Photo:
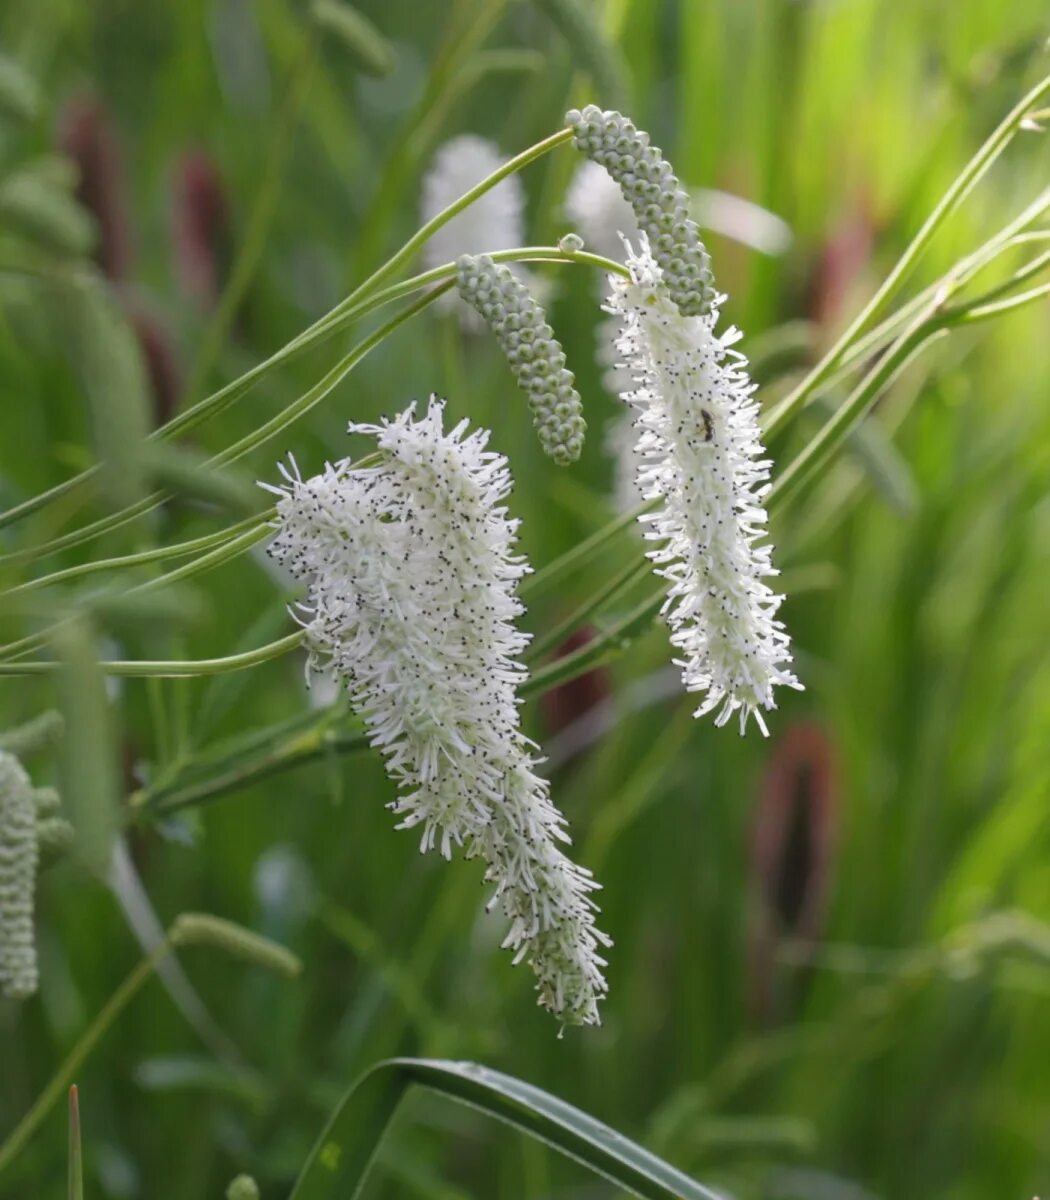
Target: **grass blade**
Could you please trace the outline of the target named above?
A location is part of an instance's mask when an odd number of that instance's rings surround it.
[[[402,1058],[382,1061],[357,1081],[341,1102],[308,1159],[292,1193],[291,1200],[350,1200],[359,1195],[383,1134],[403,1095],[414,1084],[426,1087],[479,1110],[534,1137],[634,1195],[652,1200],[718,1200],[715,1193],[701,1186],[669,1164],[577,1108],[528,1083],[472,1063]]]

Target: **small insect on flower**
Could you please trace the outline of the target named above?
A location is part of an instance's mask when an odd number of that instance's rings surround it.
[[[610,940],[594,926],[596,882],[559,849],[569,840],[562,814],[551,803],[548,783],[536,773],[535,747],[520,730],[518,687],[528,676],[519,658],[529,638],[514,625],[523,608],[515,588],[530,567],[514,549],[517,526],[504,505],[512,484],[505,457],[487,449],[489,432],[443,428],[443,403],[433,398],[419,420],[414,407],[379,425],[350,425],[350,431],[375,437],[381,462],[356,468],[347,458],[309,480],[287,469],[278,498],[272,556],[309,585],[299,612],[309,651],[308,666],[339,675],[401,794],[390,806],[401,819],[399,828],[420,828],[420,848],[450,858],[454,847],[485,862],[485,880],[494,885],[489,908],[498,906],[510,923],[503,945],[535,969],[539,1002],[566,1024],[597,1024],[599,1001],[606,991],[601,950]]]
[[[707,315],[683,316],[664,282],[664,273],[642,233],[638,250],[627,255],[632,281],[613,276],[609,310],[622,320],[622,333],[616,345],[635,386],[622,394],[634,417],[638,488],[643,500],[660,500],[660,508],[641,517],[648,540],[658,544],[648,555],[670,586],[664,611],[687,691],[706,694],[696,716],[717,710],[716,724],[721,725],[738,711],[742,733],[750,714],[765,734],[761,710],[775,708],[774,687],[802,687],[790,670],[789,638],[776,614],[782,600],[764,580],[776,574],[766,536],[766,513],[762,505],[772,464],[763,455],[752,385],[745,371],[746,361],[733,347],[740,334],[733,328],[718,336],[714,330],[721,298],[715,296]]]

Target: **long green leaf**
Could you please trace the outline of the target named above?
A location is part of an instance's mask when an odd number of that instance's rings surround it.
[[[385,1129],[407,1090],[416,1083],[477,1109],[528,1134],[573,1159],[623,1189],[648,1200],[717,1200],[716,1194],[581,1110],[523,1081],[469,1062],[399,1058],[380,1062],[355,1083],[339,1105],[306,1162],[290,1200],[352,1200],[359,1195]]]

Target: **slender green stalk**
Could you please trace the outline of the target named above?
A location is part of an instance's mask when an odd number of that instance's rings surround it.
[[[963,325],[991,319],[1040,300],[1050,295],[1050,284],[1046,284],[995,303],[984,303],[988,296],[982,297],[982,302],[976,302],[971,305],[961,307],[952,319],[952,323]]]
[[[652,502],[646,502],[613,519],[582,541],[523,580],[518,593],[524,597],[541,590],[566,574],[577,570],[588,563],[608,546],[621,531],[633,523],[652,506]]]
[[[102,661],[97,665],[104,674],[125,677],[187,677],[228,673],[248,668],[281,656],[302,644],[305,634],[301,629],[291,634],[253,650],[230,656],[210,659],[161,661]],[[31,661],[27,662],[0,662],[0,675],[16,676],[21,675],[48,674],[60,669],[62,664],[55,661]]]
[[[855,425],[868,411],[882,393],[925,345],[934,337],[946,331],[944,318],[930,318],[925,313],[902,334],[891,350],[884,354],[853,391],[774,482],[767,496],[768,503],[775,497],[781,504],[827,463]]]
[[[360,730],[342,731],[324,727],[306,730],[276,747],[264,747],[262,751],[233,762],[224,769],[218,768],[204,779],[181,786],[177,784],[156,794],[145,792],[132,799],[135,807],[165,816],[189,807],[206,803],[264,778],[271,778],[286,771],[332,755],[352,754],[367,749],[369,745],[367,735]]]
[[[765,425],[767,437],[776,434],[840,364],[846,351],[871,320],[879,313],[894,294],[947,217],[961,204],[980,181],[1014,136],[1028,112],[1050,89],[1050,75],[1032,88],[1007,115],[966,165],[924,223],[885,280],[816,367],[768,415]]]
[[[425,88],[407,121],[399,130],[394,147],[383,165],[358,242],[361,259],[366,263],[373,261],[373,253],[384,239],[405,188],[407,177],[412,165],[426,153],[435,131],[440,129],[462,89],[464,70],[471,57],[484,42],[502,15],[505,0],[481,0],[480,4],[460,4],[447,25],[447,35],[433,62]]]
[[[436,299],[451,284],[447,282],[422,296],[358,344],[335,365],[320,381],[269,421],[207,461],[204,466],[226,464],[242,457],[285,429],[323,400],[369,352],[393,331]],[[44,545],[1,559],[0,563],[41,556],[77,545],[118,527],[157,507],[169,497],[166,492],[155,492],[133,507],[111,515]]]
[[[207,378],[229,333],[233,320],[259,264],[275,213],[294,133],[308,88],[317,53],[316,27],[311,22],[304,35],[279,112],[271,127],[269,142],[265,150],[262,176],[254,193],[254,200],[244,238],[215,311],[202,339],[183,398],[192,399]]]
[[[5,599],[24,593],[52,586],[95,573],[125,569],[175,558],[185,557],[222,546],[238,535],[272,519],[276,510],[270,508],[264,512],[245,519],[227,528],[186,542],[163,546],[133,554],[79,564],[20,584],[2,593]]]
[[[564,128],[513,157],[422,226],[399,250],[351,293],[348,302],[363,298],[375,290],[376,286],[413,258],[434,233],[503,179],[528,165],[553,149],[570,141],[574,135],[572,129]]]
[[[0,1173],[12,1162],[38,1128],[47,1114],[68,1088],[77,1070],[171,949],[170,944],[166,939],[155,951],[137,964],[113,994],[75,1045],[29,1110],[0,1146]]]
[[[128,594],[142,594],[161,589],[181,580],[188,578],[226,563],[267,538],[272,532],[268,524],[261,523],[230,539],[208,552],[173,570],[136,585],[128,590]]]
[[[149,440],[166,440],[188,431],[226,410],[267,374],[291,362],[378,308],[429,286],[452,280],[457,272],[455,263],[447,263],[361,299],[354,292],[277,352],[210,396],[203,399],[151,434]],[[0,557],[0,564],[14,564],[66,549],[92,537],[122,526],[155,507],[152,496],[136,506],[106,517],[45,544]],[[555,247],[536,246],[497,251],[490,256],[497,262],[531,261],[587,265],[603,271],[630,276],[623,264],[586,251],[571,252]],[[0,528],[15,522],[94,479],[101,468],[96,464],[56,486],[28,499],[0,514]]]
[[[592,593],[582,605],[535,640],[528,650],[525,661],[535,661],[541,658],[549,651],[559,646],[571,632],[581,626],[604,605],[624,592],[647,575],[650,569],[648,562],[631,561],[602,586]]]

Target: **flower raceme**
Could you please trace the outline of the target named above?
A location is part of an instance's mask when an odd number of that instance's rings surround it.
[[[574,376],[566,367],[565,354],[546,320],[546,314],[525,285],[504,265],[495,263],[488,255],[463,255],[457,261],[457,286],[460,296],[471,305],[494,332],[520,387],[527,395],[538,437],[545,452],[561,466],[574,462],[582,451],[586,427],[582,412],[582,401],[575,387]]]
[[[514,550],[517,525],[503,505],[512,484],[505,458],[487,449],[487,431],[467,432],[466,421],[445,433],[442,403],[432,398],[424,415],[416,420],[414,407],[379,425],[350,425],[350,431],[376,437],[380,464],[356,467],[347,459],[306,480],[284,468],[271,555],[309,585],[301,613],[310,655],[308,666],[339,674],[401,794],[390,806],[401,819],[399,828],[420,828],[422,851],[437,849],[448,859],[454,847],[485,862],[485,879],[494,886],[489,908],[498,905],[511,924],[503,944],[533,965],[540,1003],[566,1024],[598,1023],[598,1002],[606,990],[600,952],[610,942],[594,925],[596,883],[559,848],[569,840],[564,819],[550,800],[548,783],[536,773],[535,747],[520,730],[517,688],[527,674],[519,659],[528,639],[513,623],[523,610],[515,586],[530,567]]]
[[[623,321],[617,349],[635,384],[623,397],[634,414],[637,433],[638,485],[644,499],[661,501],[658,510],[642,515],[646,539],[658,544],[648,555],[671,586],[663,609],[687,691],[705,693],[696,716],[716,711],[716,724],[723,725],[737,711],[742,733],[751,714],[765,734],[762,710],[775,708],[774,687],[802,687],[790,670],[789,637],[775,615],[782,600],[764,580],[776,574],[766,536],[766,513],[762,505],[771,466],[761,443],[753,386],[746,373],[746,360],[733,347],[739,331],[715,332],[721,298],[715,295],[709,314],[685,317],[675,302],[644,233],[636,253],[627,248],[631,281],[614,276],[608,309]]]

